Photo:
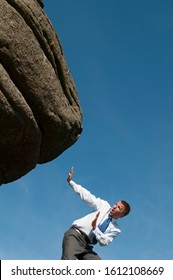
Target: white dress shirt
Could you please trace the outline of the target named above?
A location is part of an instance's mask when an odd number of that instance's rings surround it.
[[[85,188],[71,180],[69,184],[73,189],[80,197],[86,203],[93,208],[93,211],[87,215],[81,218],[74,221],[72,225],[76,227],[83,232],[88,236],[92,245],[92,240],[94,236],[95,236],[98,242],[101,246],[105,246],[107,245],[121,232],[118,226],[116,219],[112,219],[108,227],[104,233],[102,233],[98,227],[108,216],[111,207],[109,203],[103,199],[97,198],[87,190]],[[92,226],[92,222],[95,218],[98,212],[100,212],[99,216],[97,220],[97,225],[95,229],[93,230]]]

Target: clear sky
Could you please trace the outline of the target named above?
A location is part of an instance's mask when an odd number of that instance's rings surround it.
[[[103,259],[173,259],[173,103],[173,4],[172,0],[147,0],[143,1],[135,0],[110,0],[106,1],[100,0],[44,0],[45,10],[57,32],[63,48],[67,62],[76,85],[83,114],[83,133],[77,142],[54,161],[43,165],[39,165],[24,177],[12,183],[0,187],[0,259],[60,259],[63,234],[71,225],[74,220],[88,213],[91,209],[81,201],[68,185],[66,179],[70,166],[74,166],[74,180],[87,188],[96,195],[107,200],[112,204],[121,199],[126,200],[131,204],[132,210],[130,215],[118,220],[122,233],[108,247],[101,247],[97,244],[95,249]]]

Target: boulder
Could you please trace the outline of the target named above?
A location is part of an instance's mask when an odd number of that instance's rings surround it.
[[[40,0],[0,0],[1,7],[0,18],[0,184],[11,182],[19,178],[29,172],[39,163],[46,163],[56,158],[75,143],[79,137],[82,131],[82,114],[79,100],[76,88],[65,59],[64,53],[56,32],[43,9],[43,2]]]

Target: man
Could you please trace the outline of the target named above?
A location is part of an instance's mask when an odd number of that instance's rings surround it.
[[[80,219],[74,221],[71,227],[64,235],[62,250],[63,248],[61,260],[73,260],[77,259],[82,260],[98,260],[102,259],[93,251],[93,246],[98,242],[101,246],[105,246],[112,242],[115,237],[121,232],[116,221],[120,218],[126,215],[130,212],[130,207],[128,203],[122,200],[118,202],[112,207],[110,205],[107,201],[97,198],[82,186],[75,183],[72,179],[73,173],[73,169],[71,169],[68,175],[67,181],[74,191],[79,195],[81,199],[94,209],[94,211]]]

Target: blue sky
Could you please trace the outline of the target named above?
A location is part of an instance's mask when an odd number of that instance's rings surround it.
[[[112,0],[89,0],[85,1],[77,0],[44,0],[45,10],[58,34],[64,51],[67,62],[76,85],[83,114],[83,132],[79,140],[59,157],[53,161],[43,165],[39,165],[24,177],[12,183],[1,186],[0,191],[0,259],[60,259],[63,234],[70,227],[73,220],[88,213],[91,209],[83,203],[67,184],[66,179],[70,167],[74,165],[74,180],[83,185],[96,195],[107,200],[112,204],[121,199],[127,200],[131,204],[132,210],[130,215],[119,220],[119,226],[123,232],[108,246],[103,248],[96,245],[95,249],[103,259],[173,259],[173,205],[172,201],[173,195],[173,81],[173,36],[173,2],[156,0],[151,1],[126,0],[122,1]]]

